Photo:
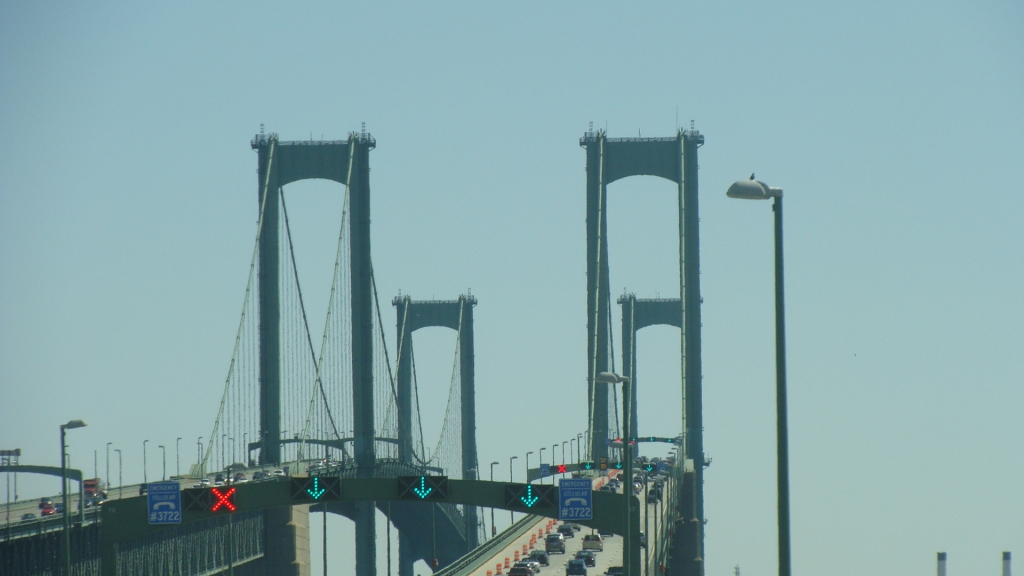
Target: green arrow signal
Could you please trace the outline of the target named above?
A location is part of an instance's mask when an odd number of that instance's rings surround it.
[[[532,491],[532,486],[527,486],[527,495],[520,498],[527,507],[530,508],[539,500],[539,497],[533,496]]]
[[[319,478],[314,478],[314,485],[312,489],[307,488],[306,492],[315,500],[318,500],[327,490],[319,488]]]
[[[426,498],[430,493],[433,489],[425,486],[425,477],[421,476],[420,479],[420,488],[413,488],[413,492],[422,499],[426,499]]]

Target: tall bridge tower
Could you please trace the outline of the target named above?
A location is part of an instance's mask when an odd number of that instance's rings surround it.
[[[260,437],[260,464],[277,465],[281,463],[281,394],[279,260],[279,204],[281,187],[295,181],[317,178],[331,180],[346,186],[349,190],[351,232],[350,253],[352,403],[354,424],[354,456],[360,477],[373,477],[375,462],[373,379],[373,298],[371,282],[369,153],[377,143],[368,133],[351,133],[345,141],[312,141],[280,142],[275,134],[257,136],[250,145],[258,152],[259,199],[262,221],[259,242],[259,265]],[[361,576],[374,574],[376,561],[375,538],[375,515],[373,502],[356,504],[356,573]]]
[[[596,375],[608,370],[610,355],[610,300],[607,219],[607,186],[620,179],[643,175],[657,176],[677,183],[678,204],[679,272],[681,315],[678,325],[681,331],[682,415],[683,457],[694,461],[696,470],[695,493],[696,518],[703,519],[703,472],[705,457],[703,453],[699,234],[698,189],[698,150],[705,138],[691,126],[691,130],[679,130],[674,137],[636,138],[608,138],[604,131],[587,131],[579,142],[586,151],[587,307],[588,393],[590,444],[590,458],[607,457],[610,434],[607,385],[595,382]],[[699,541],[703,550],[703,522],[699,522]]]

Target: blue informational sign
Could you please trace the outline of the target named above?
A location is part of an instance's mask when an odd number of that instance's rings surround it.
[[[593,485],[591,479],[582,479],[561,479],[559,483],[559,520],[593,520]]]
[[[176,524],[181,523],[182,514],[181,497],[181,490],[178,482],[152,482],[147,485],[148,516],[149,524]]]
[[[550,466],[549,464],[545,464],[541,463],[539,468],[541,477],[546,477],[550,476],[551,472],[550,471]]]

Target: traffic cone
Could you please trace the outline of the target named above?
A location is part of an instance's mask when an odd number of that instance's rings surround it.
[[[520,553],[517,549],[515,552],[514,550],[514,560],[515,562],[519,562],[520,558]]]
[[[525,556],[528,552],[527,551],[528,549],[526,544],[525,543],[522,547],[522,552]]]
[[[496,574],[497,576],[501,576],[502,574],[502,566],[499,562],[496,566]]]
[[[510,560],[507,556],[504,560],[504,566],[505,568],[509,568],[510,566]]]

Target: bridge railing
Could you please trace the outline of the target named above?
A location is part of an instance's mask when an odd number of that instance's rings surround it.
[[[434,576],[463,576],[472,572],[493,556],[496,551],[502,549],[515,540],[527,533],[540,517],[533,515],[527,515],[499,534],[460,559],[436,573]]]

